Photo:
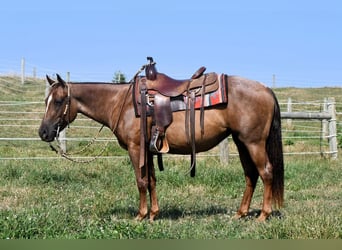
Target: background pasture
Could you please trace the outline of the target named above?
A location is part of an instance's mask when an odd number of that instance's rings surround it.
[[[257,223],[254,219],[261,205],[261,183],[259,182],[252,204],[251,213],[248,218],[236,221],[231,219],[239,205],[244,185],[243,172],[233,144],[229,139],[229,162],[221,163],[216,149],[199,157],[196,179],[188,176],[189,157],[168,157],[165,161],[165,172],[157,171],[158,191],[161,213],[155,223],[151,224],[147,221],[137,222],[133,220],[137,211],[138,195],[133,172],[126,152],[119,147],[108,130],[102,132],[98,140],[82,156],[94,155],[101,150],[106,142],[110,140],[103,157],[89,164],[77,164],[58,157],[45,143],[40,141],[37,132],[44,110],[45,81],[38,79],[27,79],[23,86],[18,77],[0,77],[0,233],[0,238],[164,238],[228,239],[243,238],[319,239],[342,238],[342,201],[341,164],[339,160],[330,160],[326,153],[328,145],[326,138],[321,138],[321,121],[294,120],[289,127],[283,119],[283,129],[285,156],[285,207],[275,212],[267,223]],[[313,109],[311,103],[316,103],[317,112],[321,109],[321,103],[325,97],[335,97],[337,112],[341,112],[342,88],[301,89],[295,88],[283,88],[275,90],[283,110],[288,96],[299,103],[295,108],[302,111]],[[101,126],[81,116],[67,131],[67,147],[70,152],[76,151],[88,142],[97,132]],[[341,124],[338,123],[338,136],[341,145]]]

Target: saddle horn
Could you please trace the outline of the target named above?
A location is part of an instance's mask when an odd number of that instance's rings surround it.
[[[147,57],[147,60],[151,61],[146,65],[145,70],[146,77],[147,79],[152,81],[156,79],[157,75],[157,71],[155,65],[156,63],[154,62],[152,57]]]

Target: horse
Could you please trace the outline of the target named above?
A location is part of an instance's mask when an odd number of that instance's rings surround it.
[[[248,79],[238,76],[226,75],[228,82],[228,103],[219,105],[205,109],[204,126],[204,135],[200,131],[199,111],[197,109],[195,123],[196,131],[195,136],[196,152],[201,152],[209,150],[231,135],[237,147],[245,178],[245,188],[240,206],[233,218],[238,219],[248,216],[252,198],[259,176],[263,184],[263,201],[261,211],[257,218],[258,221],[265,221],[271,214],[273,210],[273,205],[278,209],[282,207],[284,202],[284,169],[280,111],[277,99],[273,91],[258,81]],[[46,109],[39,130],[39,137],[46,142],[53,142],[60,132],[76,119],[78,112],[108,127],[115,135],[121,147],[127,150],[131,162],[133,166],[140,200],[138,213],[136,219],[140,221],[149,216],[150,221],[154,220],[159,212],[159,208],[157,198],[155,170],[153,164],[153,153],[147,151],[147,159],[148,167],[141,169],[139,165],[140,140],[141,136],[140,120],[135,114],[133,102],[131,83],[117,84],[110,83],[74,82],[66,82],[57,74],[56,80],[46,77],[50,85],[49,93],[45,99]],[[173,120],[167,130],[166,136],[169,143],[169,153],[186,155],[191,153],[192,148],[187,139],[185,128],[185,111],[173,112]],[[148,211],[147,191],[149,192],[150,204],[150,210]],[[147,119],[150,125],[151,117]]]

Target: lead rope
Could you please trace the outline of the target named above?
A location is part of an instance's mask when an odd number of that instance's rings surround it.
[[[57,148],[52,145],[52,143],[49,143],[50,148],[58,154],[67,159],[73,162],[80,163],[89,163],[95,160],[101,156],[104,152],[108,145],[110,141],[107,141],[105,145],[99,153],[91,158],[92,159],[84,160],[76,159],[74,155],[77,154],[79,154],[83,152],[93,144],[97,139],[97,138],[104,127],[104,125],[102,125],[102,126],[99,130],[94,138],[85,146],[82,149],[75,152],[72,153],[74,154],[69,154],[63,151],[60,140],[59,141],[59,136],[56,137],[57,144]]]

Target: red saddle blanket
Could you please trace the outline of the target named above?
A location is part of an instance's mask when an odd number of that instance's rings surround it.
[[[226,75],[222,74],[220,74],[219,76],[218,74],[219,87],[217,90],[210,93],[205,94],[203,97],[201,95],[196,97],[195,102],[195,109],[198,109],[202,107],[202,102],[204,107],[208,107],[228,102],[227,89],[227,79]],[[186,98],[185,96],[184,99]],[[204,98],[204,103],[203,101]]]

